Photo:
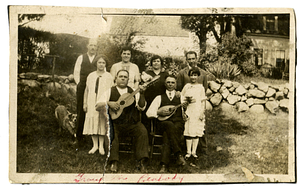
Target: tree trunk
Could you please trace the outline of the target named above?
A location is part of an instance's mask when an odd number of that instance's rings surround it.
[[[208,33],[203,31],[201,32],[196,32],[196,34],[199,39],[200,55],[205,53],[206,51],[206,39],[207,41],[206,33]]]

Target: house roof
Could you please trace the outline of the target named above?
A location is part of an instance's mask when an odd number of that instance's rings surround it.
[[[176,37],[189,37],[189,31],[181,28],[180,16],[168,16],[170,15],[162,16],[156,16],[150,15],[142,16],[138,16],[113,16],[111,26],[110,33],[119,35],[126,34],[132,32],[137,32],[136,35],[145,36],[155,36]]]

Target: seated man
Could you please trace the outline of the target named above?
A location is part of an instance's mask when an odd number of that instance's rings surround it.
[[[135,155],[136,160],[140,162],[138,168],[142,173],[146,171],[145,166],[146,161],[149,157],[148,148],[148,134],[146,129],[140,120],[139,110],[144,110],[146,104],[145,99],[143,94],[145,89],[143,86],[139,86],[141,91],[135,95],[135,101],[129,106],[124,108],[123,111],[119,117],[111,121],[113,126],[114,137],[111,144],[109,160],[111,162],[111,166],[110,170],[113,172],[117,172],[118,168],[119,154],[119,143],[118,136],[123,135],[129,135],[133,137]],[[127,86],[128,84],[129,73],[125,70],[119,70],[116,75],[116,86],[114,86],[102,95],[99,99],[95,109],[100,110],[107,105],[111,110],[116,111],[121,110],[120,105],[117,101],[122,94],[128,93],[132,93],[133,89]]]
[[[174,114],[169,118],[163,121],[158,121],[157,132],[163,133],[163,143],[161,164],[160,173],[164,173],[167,172],[167,167],[169,163],[170,159],[171,149],[177,158],[177,165],[185,165],[186,163],[182,155],[181,147],[182,137],[184,129],[184,123],[182,111],[182,108],[178,108]],[[165,80],[166,91],[163,95],[158,95],[152,102],[146,113],[147,117],[152,118],[156,118],[159,116],[165,116],[169,114],[169,110],[164,110],[159,108],[168,105],[173,105],[175,106],[181,104],[181,98],[175,95],[176,77],[172,76],[173,75],[168,75]]]

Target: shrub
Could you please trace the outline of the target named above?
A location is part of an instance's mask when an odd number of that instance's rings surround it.
[[[240,65],[249,60],[252,56],[254,52],[250,49],[250,46],[252,46],[252,42],[250,38],[249,38],[244,35],[240,37],[236,37],[235,35],[231,35],[230,33],[227,33],[222,36],[222,42],[218,44],[217,49],[218,47],[218,55],[221,56],[227,57],[232,59],[232,63],[235,64]]]
[[[221,79],[229,79],[231,80],[237,77],[241,72],[241,71],[238,66],[229,62],[223,61],[217,61],[217,62],[209,64],[206,70],[215,76],[216,78]]]
[[[242,63],[241,63],[239,67],[240,67],[244,75],[251,76],[257,76],[258,72],[258,70],[256,66],[250,61],[252,60],[247,60],[249,61],[246,61]]]
[[[272,78],[278,79],[282,79],[282,70],[281,72],[280,68],[274,67],[272,69]]]
[[[201,54],[199,58],[199,68],[205,69],[213,74],[218,78],[226,78],[233,79],[241,73],[248,76],[253,76],[257,75],[258,71],[257,67],[252,63],[252,57],[255,52],[249,48],[252,44],[252,40],[245,36],[239,37],[239,38],[228,33],[222,36],[222,41],[214,48],[209,53]]]
[[[240,37],[237,37],[228,33],[222,36],[222,42],[217,46],[218,52],[218,56],[226,58],[231,59],[231,63],[234,64],[238,65],[238,66],[245,75],[252,76],[257,75],[258,71],[257,67],[252,63],[251,59],[255,52],[249,48],[253,45],[251,39],[247,37],[244,35]]]
[[[213,63],[219,60],[217,59],[219,58],[217,54],[215,53],[203,53],[205,54],[201,54],[199,57],[199,61],[198,66],[203,69],[205,69],[210,65],[208,64]]]

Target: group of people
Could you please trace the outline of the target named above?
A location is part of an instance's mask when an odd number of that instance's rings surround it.
[[[176,76],[163,70],[163,60],[159,55],[154,55],[150,60],[151,69],[144,71],[142,77],[137,65],[130,62],[132,51],[129,47],[124,47],[121,51],[122,62],[113,64],[111,68],[110,73],[106,71],[106,66],[108,61],[105,55],[97,54],[97,41],[91,39],[87,46],[88,52],[78,57],[74,70],[74,78],[77,85],[77,137],[79,145],[82,141],[83,135],[91,135],[93,143],[93,147],[88,153],[93,154],[98,150],[101,155],[105,155],[104,141],[109,130],[109,137],[110,153],[109,157],[110,165],[110,169],[113,173],[118,171],[119,156],[119,136],[125,135],[133,138],[135,158],[138,162],[137,169],[143,173],[147,171],[146,165],[149,157],[149,139],[150,123],[151,119],[156,119],[156,133],[163,134],[163,140],[159,173],[164,173],[168,171],[171,153],[176,157],[176,164],[180,166],[186,165],[186,161],[192,157],[197,159],[197,146],[200,144],[202,151],[206,153],[207,147],[205,135],[205,115],[204,117],[206,97],[205,94],[207,87],[207,74],[197,67],[197,55],[194,51],[186,52],[186,59],[188,66],[178,72]],[[186,149],[186,153],[182,148],[185,137]],[[151,84],[147,84],[154,78],[158,79]],[[163,121],[158,117],[164,117]]]

